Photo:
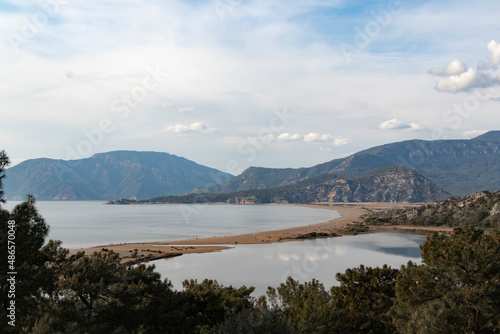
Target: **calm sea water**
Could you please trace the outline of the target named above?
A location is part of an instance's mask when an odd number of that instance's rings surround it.
[[[301,282],[309,281],[314,278],[323,283],[327,289],[334,285],[338,285],[335,274],[360,265],[375,267],[385,264],[397,268],[411,260],[417,263],[421,262],[419,245],[425,240],[425,236],[408,233],[390,232],[377,232],[379,233],[332,238],[259,245],[238,245],[233,249],[225,250],[221,252],[200,254],[188,254],[170,259],[153,261],[157,271],[162,274],[162,279],[168,278],[178,290],[182,290],[182,282],[186,279],[197,279],[200,283],[204,278],[215,279],[225,286],[239,287],[243,285],[256,287],[254,296],[264,295],[268,286],[277,287],[290,276]]]
[[[116,243],[131,242],[145,242],[190,239],[206,237],[232,235],[301,226],[325,222],[340,217],[339,213],[331,210],[289,206],[269,205],[113,205],[105,205],[101,202],[91,201],[41,201],[36,203],[37,209],[45,219],[50,228],[48,239],[62,240],[65,248],[82,248]],[[6,209],[11,210],[18,202],[7,202]]]

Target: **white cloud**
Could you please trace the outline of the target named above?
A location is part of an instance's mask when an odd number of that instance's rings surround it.
[[[467,139],[469,139],[474,138],[483,134],[489,131],[485,130],[469,130],[471,131],[467,131],[463,132],[463,137]]]
[[[183,108],[179,108],[178,111],[182,113],[184,112],[193,111],[194,111],[195,108],[193,107],[185,107]]]
[[[467,71],[458,75],[454,75],[448,76],[439,80],[436,85],[436,90],[446,92],[450,92],[454,93],[460,91],[467,90],[478,86],[480,81],[481,76],[479,72],[471,68],[468,68]]]
[[[379,129],[384,130],[407,129],[408,127],[409,129],[409,125],[404,123],[403,122],[396,119],[392,119],[383,122],[379,124]]]
[[[317,133],[309,133],[309,134],[304,136],[304,141],[307,142],[324,142],[333,139],[332,135],[326,134],[321,135]]]
[[[494,40],[492,40],[486,45],[491,57],[486,61],[480,61],[476,69],[466,67],[464,63],[458,60],[452,61],[446,68],[434,68],[428,71],[428,73],[439,76],[444,76],[436,82],[435,90],[443,92],[456,93],[462,91],[468,91],[474,88],[485,88],[500,84],[500,74],[492,73],[490,72],[496,70],[500,63],[500,44]]]
[[[487,45],[487,47],[489,51],[491,56],[490,59],[491,63],[495,66],[496,69],[500,64],[500,43],[496,42],[495,40],[491,40]]]
[[[490,54],[490,58],[485,62],[486,61],[481,61],[478,65],[479,70],[480,69],[487,70],[496,70],[500,64],[500,43],[496,42],[495,40],[491,40],[487,45],[487,48]]]
[[[274,141],[274,135],[270,134],[266,135],[264,135],[261,139],[262,142],[265,143],[270,143]]]
[[[319,149],[319,151],[325,152],[329,152],[333,150],[330,148],[326,148],[328,147],[321,146]]]
[[[334,139],[333,144],[335,146],[342,146],[351,143],[351,139],[339,137]]]
[[[401,121],[397,119],[392,119],[383,122],[379,124],[379,129],[384,130],[400,130],[417,131],[425,129],[417,123],[406,123]]]
[[[292,135],[293,134],[287,133],[282,133],[277,137],[277,141],[280,142],[297,141],[302,139],[303,138],[302,135],[296,133]]]
[[[409,123],[410,126],[409,131],[419,131],[424,130],[424,127],[416,123]]]
[[[446,67],[448,68],[434,68],[428,71],[428,73],[439,76],[445,76],[458,75],[466,71],[467,69],[465,63],[462,62],[458,60],[454,60]]]
[[[164,132],[168,132],[177,134],[193,132],[198,133],[210,134],[216,132],[216,129],[210,128],[207,127],[204,123],[200,122],[195,122],[190,125],[186,125],[180,124],[172,125],[167,127],[162,130]]]

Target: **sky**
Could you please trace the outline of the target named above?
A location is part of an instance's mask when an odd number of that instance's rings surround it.
[[[0,12],[0,149],[5,149],[14,165],[25,160],[44,157],[69,160],[89,157],[97,153],[119,150],[157,151],[173,154],[237,175],[250,166],[271,167],[306,167],[343,157],[377,145],[412,139],[436,140],[472,138],[490,130],[498,130],[500,123],[500,24],[498,18],[500,2],[496,0],[457,1],[376,1],[311,0],[293,1],[261,0],[115,0],[39,0],[1,0]]]

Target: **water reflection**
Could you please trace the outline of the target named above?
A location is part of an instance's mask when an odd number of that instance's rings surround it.
[[[421,263],[419,245],[425,240],[424,236],[414,234],[398,232],[381,232],[373,234],[341,237],[262,245],[238,245],[233,249],[218,253],[196,254],[191,254],[172,259],[155,261],[154,263],[163,277],[171,280],[175,288],[182,289],[182,280],[192,278],[200,281],[205,278],[216,279],[220,284],[238,286],[244,285],[256,287],[256,296],[264,294],[268,286],[276,287],[289,276],[302,282],[315,278],[329,287],[337,284],[335,277],[336,273],[343,272],[348,268],[356,267],[362,264],[373,267],[385,264],[398,268],[409,261]]]

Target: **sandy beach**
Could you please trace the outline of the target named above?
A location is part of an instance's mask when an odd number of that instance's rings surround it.
[[[286,229],[265,231],[254,233],[230,236],[209,238],[176,241],[160,240],[156,242],[140,243],[128,243],[99,246],[83,249],[74,249],[69,252],[73,254],[80,251],[85,251],[86,254],[90,254],[95,251],[108,250],[112,250],[120,255],[124,260],[124,262],[145,262],[158,259],[179,256],[183,254],[212,252],[226,250],[237,244],[260,244],[291,241],[296,241],[299,236],[315,232],[342,235],[341,231],[346,225],[355,221],[362,215],[371,211],[394,209],[412,205],[407,203],[319,203],[317,204],[299,205],[305,207],[318,208],[338,211],[342,217],[322,223]],[[391,226],[387,229],[392,229],[396,226]],[[400,229],[410,228],[406,226]]]

